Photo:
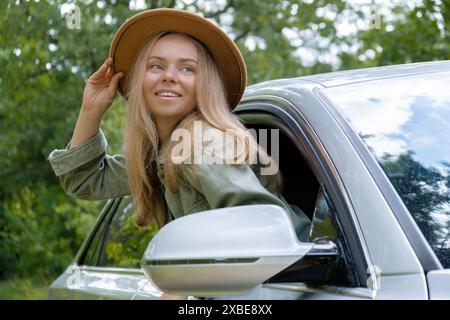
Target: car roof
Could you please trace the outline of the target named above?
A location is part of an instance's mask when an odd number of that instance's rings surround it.
[[[273,86],[277,84],[284,85],[289,81],[292,85],[292,80],[311,82],[316,83],[324,87],[332,87],[373,80],[378,80],[384,78],[388,78],[426,73],[433,73],[443,71],[450,70],[450,60],[444,60],[440,61],[435,61],[415,63],[403,64],[378,67],[358,69],[326,73],[299,77],[295,78],[270,81],[251,86],[248,88],[257,87],[264,87],[265,84]]]

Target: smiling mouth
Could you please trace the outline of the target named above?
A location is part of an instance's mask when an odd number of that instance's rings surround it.
[[[159,92],[155,93],[156,96],[163,97],[173,97],[171,98],[181,97],[181,95],[177,93],[173,92]]]

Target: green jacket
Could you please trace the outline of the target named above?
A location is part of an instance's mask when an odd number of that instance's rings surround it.
[[[165,187],[165,197],[170,215],[176,218],[189,214],[211,209],[243,205],[260,204],[273,204],[284,208],[289,214],[292,220],[298,237],[303,241],[307,241],[309,236],[310,220],[298,207],[288,204],[282,196],[275,189],[268,186],[263,176],[259,175],[259,170],[253,171],[257,166],[222,164],[198,164],[199,174],[193,176],[187,175],[180,180],[178,193],[174,193]],[[125,168],[123,155],[106,155],[107,141],[101,129],[95,136],[71,149],[56,149],[51,152],[48,159],[55,173],[59,178],[66,193],[77,198],[88,200],[101,200],[130,195]],[[162,167],[164,159],[160,158],[158,162],[158,175],[163,186],[165,186]]]

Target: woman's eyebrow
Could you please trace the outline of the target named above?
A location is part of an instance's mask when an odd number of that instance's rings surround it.
[[[178,59],[182,62],[194,62],[192,63],[198,64],[198,62],[196,60],[188,58],[180,58],[182,59]]]
[[[195,60],[190,58],[181,58],[177,60],[183,63],[186,62],[192,62],[196,64],[198,64],[199,63]],[[158,56],[150,56],[147,60],[147,61],[151,59],[157,59],[155,60],[165,61],[166,59],[162,57]]]

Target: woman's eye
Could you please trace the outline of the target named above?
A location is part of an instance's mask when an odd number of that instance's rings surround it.
[[[181,67],[180,70],[184,72],[193,72],[193,68],[188,66],[183,66],[185,67]]]
[[[152,64],[154,65],[150,65],[149,69],[157,71],[155,70],[161,70],[162,68],[162,66],[158,64]]]

